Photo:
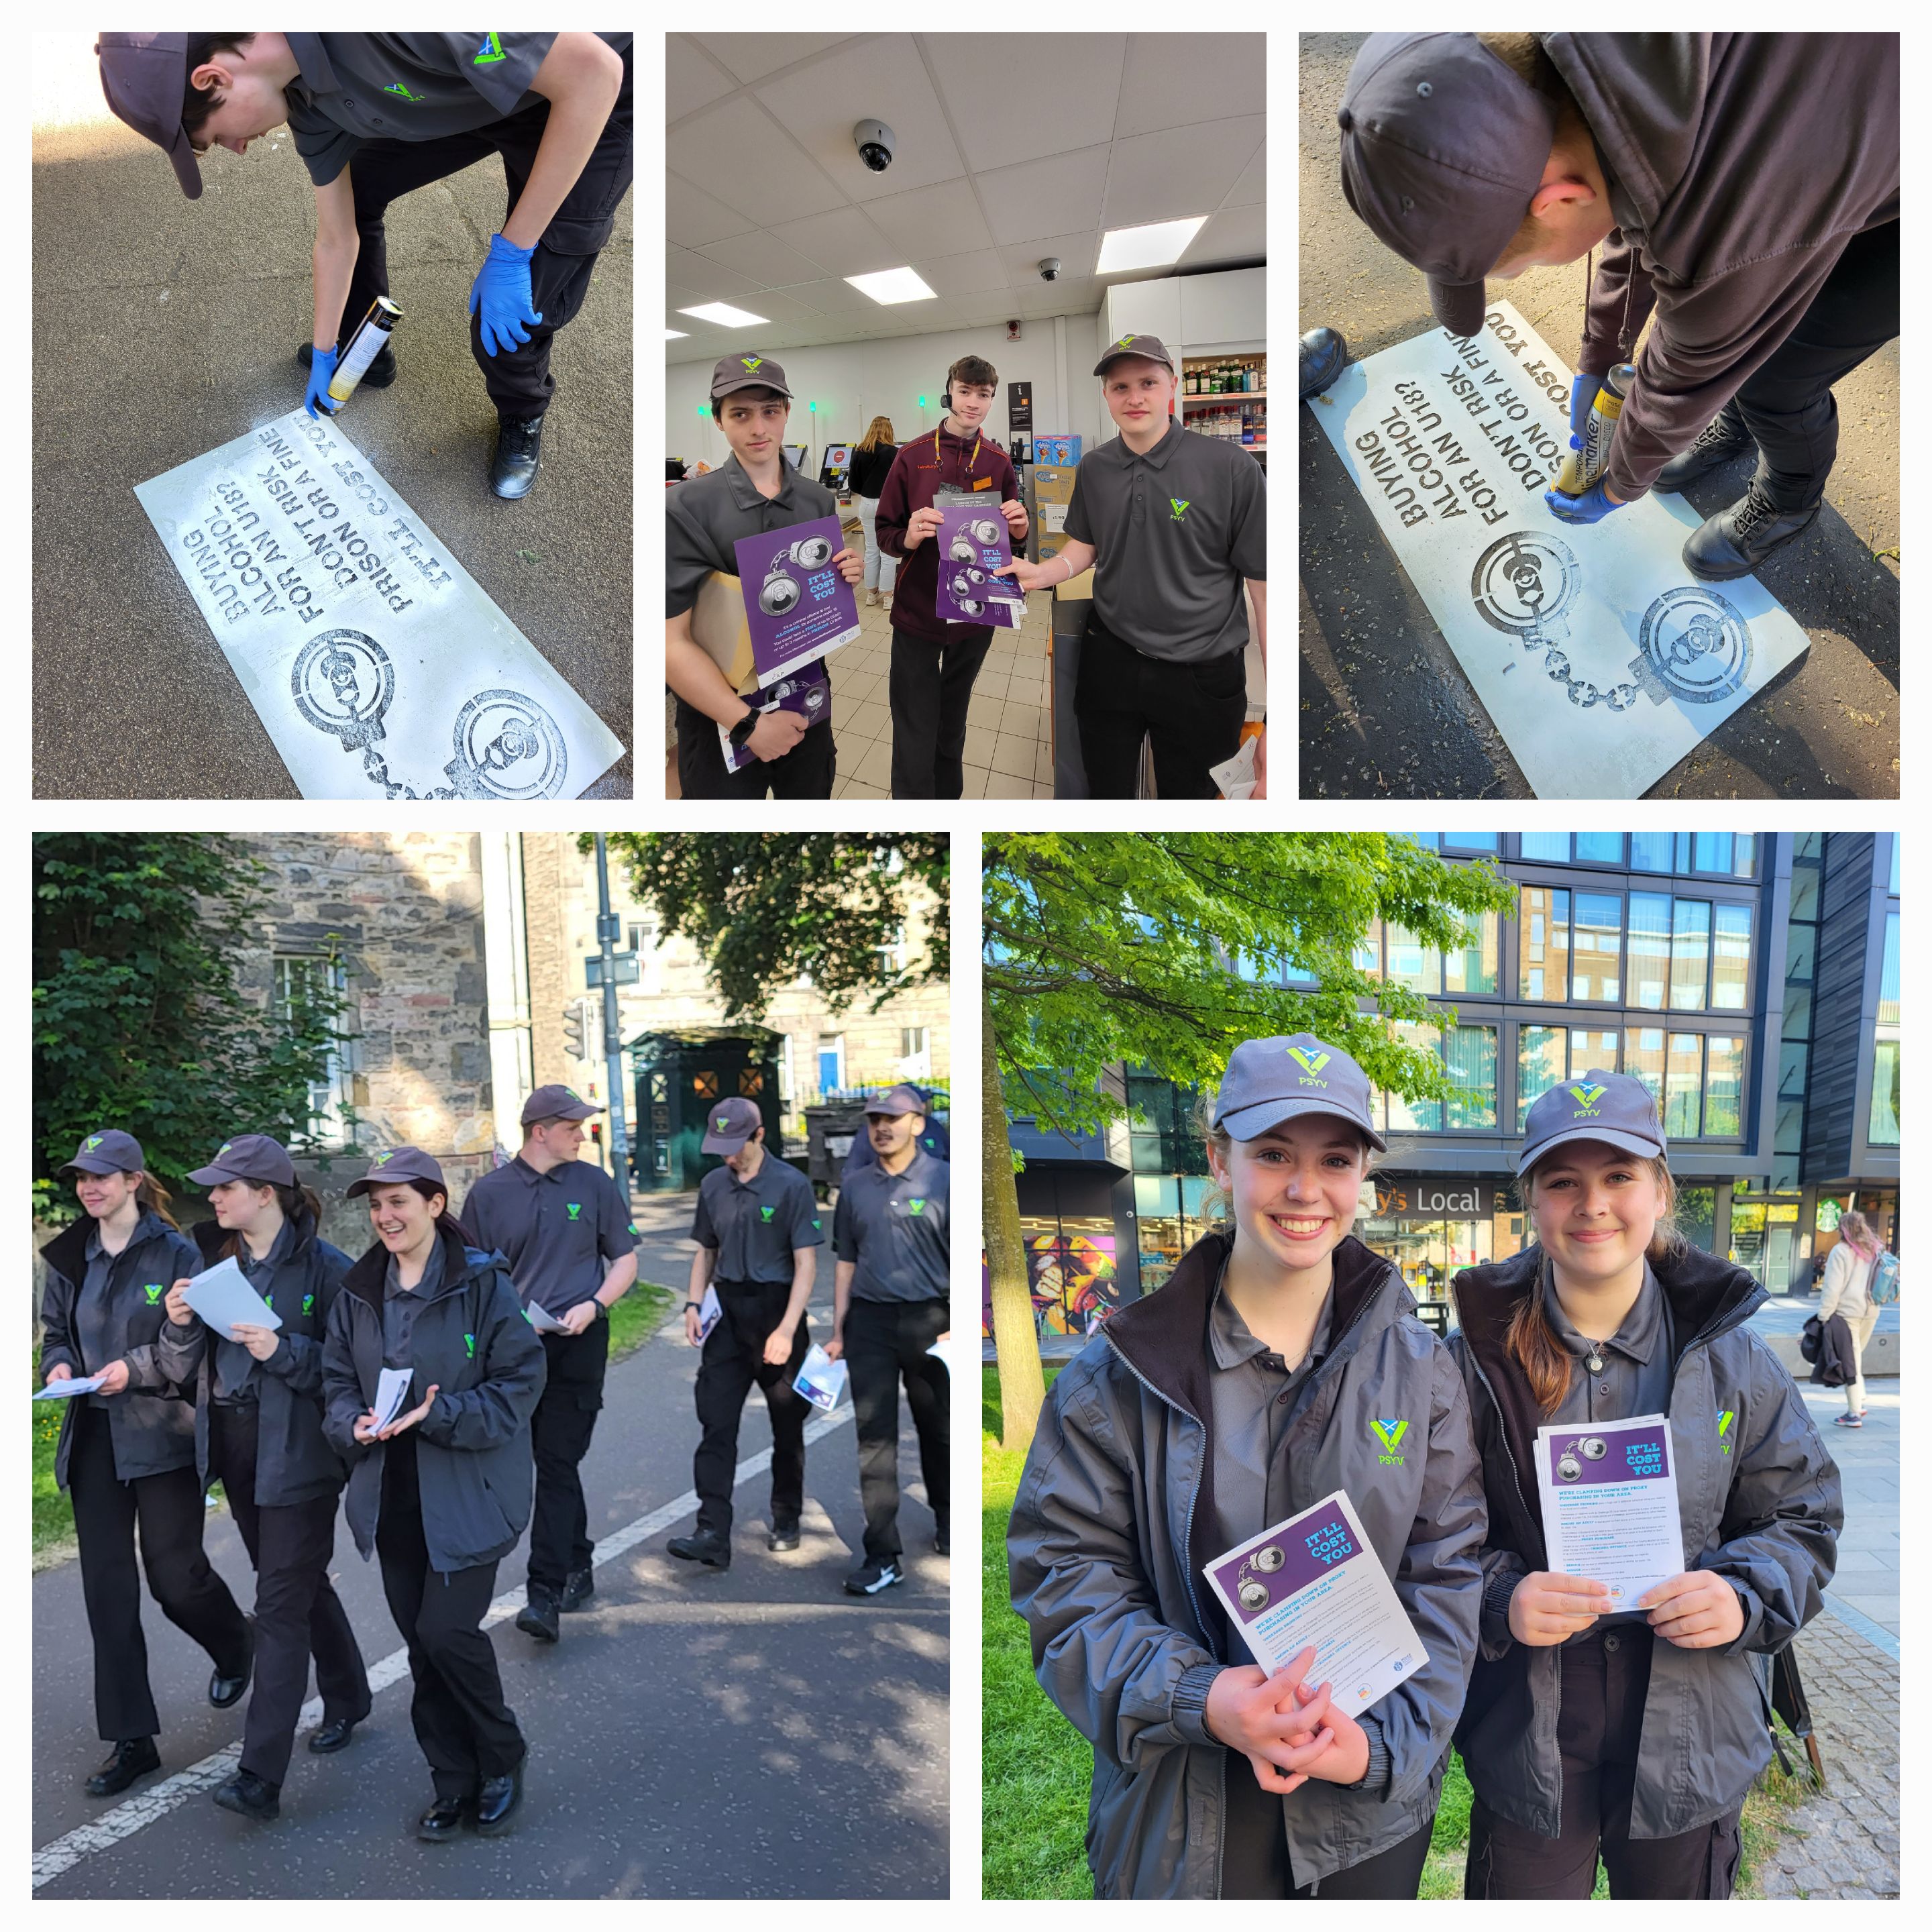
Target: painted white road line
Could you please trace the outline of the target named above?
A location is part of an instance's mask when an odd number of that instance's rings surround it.
[[[35,1890],[65,1873],[86,1857],[106,1850],[172,1813],[192,1797],[218,1786],[238,1768],[241,1748],[238,1741],[133,1797],[34,1852],[32,1881]],[[692,1490],[596,1542],[592,1568],[602,1567],[697,1510],[699,1498]],[[398,1648],[369,1668],[368,1676],[372,1697],[409,1676],[406,1648]],[[808,1422],[803,1433],[808,1445],[851,1420],[854,1412],[849,1403]],[[494,1599],[482,1623],[486,1630],[515,1615],[526,1598],[520,1587]],[[736,1465],[734,1488],[769,1468],[772,1452],[768,1449]],[[298,1721],[297,1738],[320,1726],[323,1713],[319,1697],[304,1705]]]

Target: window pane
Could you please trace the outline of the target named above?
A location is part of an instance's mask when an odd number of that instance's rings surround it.
[[[1718,904],[1715,908],[1711,1004],[1714,1010],[1742,1011],[1746,1007],[1752,919],[1752,908],[1748,904]]]
[[[1664,1033],[1661,1028],[1643,1028],[1628,1029],[1625,1034],[1624,1072],[1642,1081],[1655,1100],[1661,1102],[1664,1068]]]
[[[1816,831],[1799,832],[1794,835],[1793,853],[1795,860],[1822,860],[1823,834]]]
[[[1391,922],[1387,929],[1387,980],[1426,994],[1441,993],[1441,958],[1406,930]]]
[[[1691,862],[1692,841],[1690,834],[1684,832],[1674,835],[1673,871],[1681,873],[1688,873],[1692,869]]]
[[[1615,1001],[1620,997],[1618,960],[1622,902],[1618,896],[1580,892],[1576,895],[1571,970],[1572,997],[1577,1000]]]
[[[1700,1090],[1702,1084],[1702,1035],[1676,1034],[1670,1035],[1663,1120],[1666,1137],[1693,1138],[1698,1137]]]
[[[1899,1025],[1900,1015],[1899,947],[1899,914],[1888,914],[1876,1022],[1880,1027]]]
[[[1734,875],[1749,878],[1754,873],[1756,835],[1739,834],[1736,836],[1733,868]]]
[[[1802,1101],[1791,1102],[1780,1100],[1777,1104],[1774,1146],[1774,1151],[1780,1155],[1797,1156],[1802,1154],[1804,1109]]]
[[[1442,835],[1444,849],[1497,853],[1499,850],[1499,838],[1496,833],[1446,832]]]
[[[1379,919],[1372,918],[1361,940],[1352,950],[1352,962],[1358,970],[1375,977],[1380,977],[1382,923]]]
[[[1178,1184],[1173,1178],[1155,1174],[1136,1174],[1134,1183],[1136,1216],[1143,1219],[1175,1215],[1178,1208]]]
[[[1562,1002],[1564,998],[1568,979],[1569,894],[1567,890],[1537,886],[1523,887],[1520,922],[1520,998]]]
[[[1664,1006],[1669,966],[1671,899],[1666,895],[1633,892],[1629,899],[1629,1002],[1641,1008],[1661,1010]]]
[[[1743,1060],[1742,1040],[1713,1035],[1708,1039],[1708,1064],[1706,1082],[1703,1132],[1706,1137],[1741,1137]]]
[[[1442,1102],[1435,1100],[1408,1100],[1391,1091],[1387,1096],[1388,1129],[1396,1131],[1439,1132],[1442,1125]],[[1440,1036],[1433,1028],[1412,1022],[1402,1022],[1397,1027],[1398,1034],[1409,1044],[1433,1051]]]
[[[1899,894],[1900,876],[1900,838],[1895,832],[1892,836],[1888,891],[1894,897]]]
[[[1695,835],[1695,868],[1698,872],[1729,874],[1732,869],[1733,834],[1707,831]]]
[[[1671,869],[1672,837],[1668,832],[1633,832],[1630,837],[1630,866],[1634,870],[1668,873]]]
[[[1670,1005],[1672,1010],[1700,1010],[1706,1005],[1711,908],[1708,902],[1678,900],[1673,902]]]
[[[1900,1043],[1897,1038],[1880,1039],[1875,1044],[1873,1091],[1868,1139],[1872,1144],[1894,1146],[1899,1144]]]
[[[1559,1084],[1565,1076],[1564,1034],[1561,1028],[1523,1025],[1518,1030],[1517,1096],[1516,1131],[1523,1132],[1530,1105],[1540,1095]]]
[[[1792,920],[1816,922],[1819,917],[1818,902],[1820,872],[1818,866],[1794,863],[1792,875],[1790,916]]]
[[[1496,1124],[1496,1082],[1497,1030],[1494,1027],[1461,1027],[1447,1034],[1442,1044],[1452,1087],[1448,1105],[1448,1126],[1452,1129],[1493,1128]]]
[[[1814,926],[1792,924],[1787,935],[1786,978],[1808,984],[1813,980],[1816,940]]]
[[[1570,858],[1570,834],[1526,832],[1520,835],[1520,856],[1526,860],[1567,862]]]
[[[1622,862],[1623,835],[1617,832],[1578,832],[1575,837],[1575,858],[1577,862],[1618,866]]]
[[[1443,960],[1444,981],[1443,991],[1452,994],[1495,994],[1498,990],[1498,919],[1494,912],[1481,914],[1478,934],[1472,944],[1447,953]]]
[[[1812,994],[1809,986],[1796,984],[1786,984],[1781,1037],[1786,1040],[1808,1040],[1810,1028]]]
[[[1573,1074],[1579,1076],[1593,1071],[1617,1071],[1618,1034],[1614,1030],[1572,1029],[1570,1040],[1570,1064]]]
[[[1439,849],[1442,835],[1436,832],[1412,832],[1396,836],[1406,836],[1428,850],[1436,850]]]

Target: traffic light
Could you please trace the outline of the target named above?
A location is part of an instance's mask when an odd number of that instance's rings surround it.
[[[588,1058],[584,1004],[581,1000],[573,1000],[563,1010],[564,1041],[568,1057],[580,1061]]]

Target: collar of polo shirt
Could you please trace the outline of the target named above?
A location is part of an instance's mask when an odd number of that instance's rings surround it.
[[[313,92],[330,92],[339,91],[339,85],[320,34],[311,33],[289,33],[285,37],[297,62],[302,83]]]
[[[1171,418],[1168,430],[1157,444],[1144,453],[1134,452],[1127,446],[1123,437],[1117,435],[1108,445],[1102,446],[1102,449],[1118,449],[1118,460],[1124,464],[1138,462],[1161,469],[1177,449],[1184,432],[1178,418]]]
[[[776,497],[766,497],[759,490],[734,453],[728,457],[718,472],[725,477],[737,507],[751,511],[767,503],[783,502],[792,496],[794,478],[800,474],[781,449],[781,487]]]

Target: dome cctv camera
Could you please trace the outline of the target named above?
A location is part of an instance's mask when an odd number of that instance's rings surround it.
[[[852,134],[862,164],[872,172],[883,172],[890,167],[896,152],[896,136],[889,126],[878,120],[863,120],[855,124]]]
[[[1061,266],[1059,258],[1044,258],[1036,265],[1042,280],[1050,282],[1058,279]]]

